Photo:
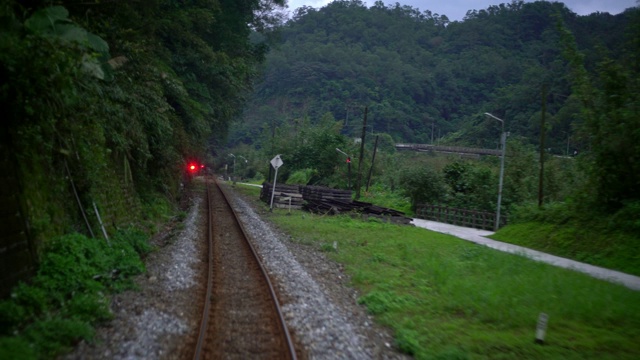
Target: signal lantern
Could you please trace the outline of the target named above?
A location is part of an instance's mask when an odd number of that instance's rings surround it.
[[[348,156],[346,162],[349,163],[351,163],[351,158],[349,157]]]
[[[186,166],[186,171],[191,175],[195,175],[204,170],[205,166],[206,165],[195,161],[191,161],[193,162],[188,162]]]

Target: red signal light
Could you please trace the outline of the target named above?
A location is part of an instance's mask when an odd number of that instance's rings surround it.
[[[205,168],[205,165],[197,162],[191,162],[187,164],[186,170],[189,172],[194,174],[199,172],[200,171]]]

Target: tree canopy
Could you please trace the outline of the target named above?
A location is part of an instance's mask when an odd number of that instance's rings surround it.
[[[1,149],[16,165],[26,203],[32,204],[28,212],[39,220],[54,217],[59,227],[54,232],[68,228],[77,214],[73,208],[66,208],[64,197],[69,194],[65,183],[68,173],[72,174],[81,201],[86,207],[94,201],[100,204],[115,204],[125,198],[123,191],[144,196],[155,191],[177,198],[181,170],[187,160],[194,157],[204,161],[208,145],[224,137],[231,120],[239,115],[269,46],[263,41],[255,41],[252,35],[259,31],[267,34],[278,20],[278,14],[271,14],[268,10],[283,6],[283,0],[204,0],[192,1],[156,0],[137,2],[127,1],[73,0],[52,2],[44,0],[0,0],[0,104],[7,117],[0,127]],[[129,214],[114,211],[105,222],[116,225]],[[50,221],[31,229],[37,234],[53,227]]]
[[[281,30],[281,39],[267,55],[262,78],[257,84],[241,122],[236,123],[231,133],[230,144],[253,143],[260,147],[265,138],[257,136],[263,129],[268,132],[302,118],[318,120],[327,112],[343,124],[342,134],[358,138],[365,105],[369,108],[368,125],[374,132],[388,134],[397,142],[440,143],[496,149],[500,136],[500,123],[483,115],[489,112],[504,120],[506,131],[525,145],[544,146],[544,152],[560,156],[581,155],[584,173],[590,179],[582,191],[601,203],[618,207],[631,199],[639,199],[638,140],[638,52],[640,8],[635,7],[615,16],[605,13],[578,16],[561,3],[544,1],[526,2],[516,0],[479,10],[469,10],[463,21],[451,21],[444,16],[397,3],[388,6],[379,0],[369,7],[361,1],[339,0],[318,9],[303,7],[297,10]],[[547,120],[543,129],[540,124],[543,110]],[[539,142],[541,131],[547,135],[544,145]]]

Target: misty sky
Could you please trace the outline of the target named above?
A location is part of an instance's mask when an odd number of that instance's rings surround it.
[[[509,0],[420,0],[382,0],[386,4],[394,4],[397,2],[403,5],[409,5],[422,11],[429,10],[435,14],[446,15],[450,21],[462,20],[468,10],[478,10],[485,9],[492,5],[497,5],[501,3],[509,3]],[[638,5],[636,0],[561,0],[569,9],[580,15],[586,15],[596,12],[607,12],[611,14],[617,14],[622,12],[626,9]],[[319,8],[331,2],[331,0],[288,0],[289,8],[290,12],[303,5]],[[371,6],[376,0],[365,0],[366,6]]]

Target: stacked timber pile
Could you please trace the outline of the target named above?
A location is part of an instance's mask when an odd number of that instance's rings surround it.
[[[373,217],[399,224],[409,224],[412,219],[404,216],[404,213],[396,210],[380,207],[369,203],[352,200],[352,191],[346,190],[341,190],[317,186],[307,186],[302,188],[302,194],[305,201],[305,209],[312,212],[328,214],[354,213],[358,213],[366,218]]]
[[[363,217],[367,218],[372,217],[380,219],[391,222],[397,224],[410,225],[412,219],[405,216],[405,213],[397,210],[382,207],[374,205],[370,203],[363,202],[357,201],[353,201],[353,203],[359,205],[362,210]]]
[[[316,201],[333,200],[351,202],[352,196],[352,190],[346,190],[336,189],[320,186],[304,186],[301,191],[303,198],[307,201]]]
[[[282,208],[301,209],[303,208],[312,212],[326,214],[356,214],[365,218],[376,218],[397,224],[410,224],[411,218],[406,217],[404,213],[399,211],[374,205],[369,203],[352,200],[352,191],[348,190],[342,190],[319,186],[302,186],[294,185],[276,184],[273,207]],[[273,184],[266,182],[263,184],[260,199],[270,205]]]
[[[260,199],[269,204],[271,203],[272,192],[274,192],[273,203],[273,207],[278,208],[296,209],[297,210],[302,209],[303,203],[303,197],[300,193],[300,186],[296,185],[276,184],[275,193],[273,190],[273,183],[264,182],[261,190]]]
[[[302,194],[305,201],[305,209],[312,212],[337,214],[343,212],[347,212],[353,210],[350,204],[352,201],[352,191],[348,190],[342,190],[319,186],[306,186],[302,188]]]

